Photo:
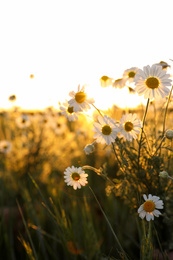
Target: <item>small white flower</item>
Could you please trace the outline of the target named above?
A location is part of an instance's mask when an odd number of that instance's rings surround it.
[[[147,221],[154,220],[154,215],[155,217],[159,217],[160,214],[161,216],[161,212],[157,209],[163,209],[163,201],[159,199],[161,198],[157,196],[152,196],[150,193],[147,199],[147,197],[144,193],[143,197],[145,201],[138,209],[139,217],[143,219],[146,217],[146,219]]]
[[[68,101],[69,107],[73,107],[73,111],[75,112],[82,111],[84,110],[85,112],[86,110],[91,108],[90,105],[91,104],[93,104],[95,102],[93,98],[88,98],[86,93],[85,92],[85,86],[83,86],[80,90],[80,85],[78,85],[78,91],[76,93],[73,91],[72,90],[69,94],[72,98],[72,99]]]
[[[54,117],[52,121],[51,127],[55,133],[57,135],[61,135],[65,133],[67,129],[66,118],[62,116],[57,116],[59,117]]]
[[[86,155],[88,155],[94,151],[95,150],[94,143],[96,142],[93,142],[93,143],[85,146],[84,150]]]
[[[20,116],[16,118],[16,123],[19,128],[26,128],[30,126],[31,122],[29,116],[25,114],[21,114]]]
[[[135,76],[138,71],[138,68],[136,67],[132,67],[132,68],[125,70],[123,74],[123,78],[126,83],[128,81],[129,84],[133,83],[134,81]]]
[[[123,137],[125,140],[132,141],[133,137],[135,140],[137,137],[136,133],[137,134],[139,134],[141,130],[142,124],[140,120],[141,119],[138,119],[136,114],[130,114],[132,113],[123,115],[121,119],[120,120],[119,128],[121,133],[120,132],[120,137]]]
[[[166,87],[171,86],[171,79],[169,79],[170,75],[171,74],[167,74],[166,71],[162,70],[162,66],[153,65],[150,67],[149,65],[142,68],[144,69],[142,70],[139,69],[136,75],[134,80],[136,85],[135,90],[139,95],[143,95],[144,93],[144,99],[148,98],[150,99],[162,97],[163,98],[168,95],[170,91],[170,90]]]
[[[10,152],[12,147],[11,143],[10,142],[6,140],[2,140],[1,142],[0,140],[0,153],[2,153],[6,154]]]
[[[63,106],[60,106],[61,113],[63,116],[64,114],[66,118],[70,121],[74,121],[78,119],[79,112],[74,112],[73,107],[69,107],[69,105],[67,101],[64,103],[63,102]]]
[[[116,88],[120,88],[120,89],[124,87],[125,87],[126,80],[125,82],[124,78],[120,78],[120,79],[115,80],[112,85],[112,86]]]
[[[98,139],[95,141],[98,143],[105,144],[109,145],[114,142],[118,132],[119,132],[118,126],[115,124],[115,120],[112,119],[106,115],[103,116],[105,117],[98,116],[98,119],[99,123],[96,122],[92,125],[94,125],[93,131],[96,132],[93,137]]]
[[[86,174],[84,170],[83,171],[82,167],[80,167],[78,168],[73,166],[71,167],[66,168],[65,173],[64,171],[65,177],[64,175],[65,181],[66,182],[68,186],[73,186],[73,188],[75,191],[78,187],[79,190],[81,187],[81,186],[85,186],[88,182],[87,183],[87,178],[88,174]]]
[[[103,87],[107,87],[111,85],[112,85],[113,80],[114,79],[107,76],[102,76],[100,79],[100,80],[101,87],[105,88]]]

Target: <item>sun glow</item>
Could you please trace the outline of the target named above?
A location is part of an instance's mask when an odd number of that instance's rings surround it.
[[[125,4],[130,5],[125,10],[123,2],[117,2],[112,0],[107,3],[100,1],[88,1],[84,3],[78,0],[72,1],[68,1],[68,9],[66,3],[62,1],[51,1],[51,4],[40,0],[36,1],[32,0],[30,2],[20,1],[11,1],[10,9],[8,2],[4,1],[0,9],[0,23],[6,25],[1,28],[1,50],[0,69],[1,73],[0,80],[0,84],[2,91],[0,97],[0,109],[7,109],[14,105],[26,109],[43,109],[49,106],[53,106],[58,109],[58,102],[64,102],[69,99],[68,93],[71,91],[76,91],[78,84],[82,85],[87,83],[87,94],[95,99],[96,106],[101,109],[105,109],[109,108],[114,104],[122,108],[131,107],[135,107],[145,101],[136,94],[129,94],[128,88],[116,89],[110,86],[105,88],[101,88],[99,80],[103,75],[107,75],[116,79],[122,78],[123,71],[134,66],[141,68],[148,64],[152,64],[161,60],[169,61],[172,56],[172,43],[170,39],[166,43],[166,48],[163,48],[165,41],[163,37],[158,41],[152,41],[153,46],[148,47],[148,40],[143,37],[143,32],[147,26],[145,16],[147,8],[145,4],[142,5],[143,13],[137,11],[136,7],[141,11],[141,3],[136,1],[135,7],[132,11],[130,2]],[[164,12],[162,5],[157,4],[158,11],[156,19],[158,28],[163,25],[162,20],[158,20],[159,16],[166,20],[167,24],[171,24],[171,9]],[[140,25],[140,30],[138,30],[138,37],[133,41],[128,41],[128,46],[126,46],[127,38],[131,38],[131,31],[127,31],[127,21],[129,27],[133,27],[137,20]],[[12,102],[8,100],[10,95],[16,95],[16,100]],[[168,26],[163,29],[168,30],[166,34],[171,34]],[[151,38],[154,39],[152,30]]]
[[[146,100],[142,97],[141,97],[136,93],[134,93],[130,94],[129,91],[128,87],[125,86],[124,88],[120,89],[116,89],[111,86],[105,87],[107,88],[102,88],[99,83],[96,84],[87,86],[86,89],[87,93],[89,97],[93,97],[95,101],[95,106],[99,109],[105,110],[112,107],[114,105],[115,105],[123,109],[128,108],[134,108],[141,104],[146,104]]]

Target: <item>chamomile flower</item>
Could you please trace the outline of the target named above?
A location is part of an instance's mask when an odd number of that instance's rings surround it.
[[[84,170],[83,171],[82,167],[76,168],[78,167],[71,166],[73,167],[67,167],[64,173],[65,182],[66,182],[68,186],[73,186],[74,191],[75,190],[78,188],[79,189],[82,187],[80,186],[85,186],[88,182],[87,183],[87,178],[88,174],[86,174]]]
[[[115,123],[115,120],[112,119],[106,115],[103,116],[105,117],[98,116],[98,119],[99,123],[96,122],[92,125],[94,125],[93,131],[96,132],[93,137],[97,139],[96,142],[98,143],[105,144],[109,145],[114,142],[118,132],[119,132],[119,128],[118,127]]]
[[[69,121],[74,121],[78,119],[79,112],[74,112],[73,107],[69,107],[69,105],[67,101],[64,103],[63,102],[63,106],[60,106],[61,114],[65,116]]]
[[[112,85],[112,86],[116,88],[120,88],[120,89],[124,87],[125,87],[125,83],[126,83],[124,79],[125,78],[121,78],[116,80],[115,80]]]
[[[154,220],[154,216],[156,217],[160,217],[158,216],[162,214],[161,213],[158,209],[163,209],[163,201],[159,199],[161,198],[157,196],[153,196],[150,194],[149,193],[148,198],[144,193],[143,197],[145,201],[138,209],[139,217],[143,219],[146,217],[146,219],[147,221]]]
[[[30,126],[31,122],[31,121],[28,115],[24,114],[22,114],[16,118],[16,123],[19,128],[26,128]]]
[[[125,81],[126,83],[128,80],[129,84],[134,82],[134,79],[136,74],[138,70],[138,68],[136,67],[132,67],[132,68],[125,70],[123,74],[123,78]]]
[[[153,64],[155,65],[162,66],[162,70],[163,69],[167,70],[168,66],[170,68],[171,67],[167,62],[161,61],[159,63]]]
[[[139,95],[144,95],[145,100],[146,99],[148,98],[150,99],[162,97],[163,98],[168,95],[170,91],[170,90],[166,87],[171,86],[171,79],[169,79],[170,75],[164,70],[162,70],[162,66],[152,65],[151,68],[148,64],[147,66],[143,67],[143,70],[139,69],[136,75],[134,80],[136,85],[135,90]]]
[[[90,104],[93,104],[95,102],[93,98],[88,98],[86,93],[85,92],[85,87],[84,85],[81,89],[79,84],[78,86],[78,91],[76,93],[73,91],[72,90],[69,94],[72,98],[72,99],[68,101],[69,107],[70,108],[72,107],[74,112],[83,111],[83,110],[86,111],[88,109],[90,109]]]
[[[112,85],[113,79],[107,76],[102,76],[100,79],[100,80],[101,87],[105,88],[103,87],[108,87],[108,86]]]
[[[137,135],[135,135],[140,133],[141,126],[142,128],[142,124],[140,120],[141,119],[138,119],[136,114],[130,114],[132,113],[123,115],[121,119],[120,120],[119,129],[120,127],[120,137],[123,137],[125,140],[132,141],[133,137],[135,140],[137,137]]]
[[[12,146],[10,142],[6,140],[2,140],[1,142],[0,140],[0,153],[7,154],[11,151]]]
[[[54,131],[56,135],[61,135],[65,133],[67,129],[67,125],[66,118],[63,116],[56,115],[58,116],[53,116],[50,124],[50,128]]]

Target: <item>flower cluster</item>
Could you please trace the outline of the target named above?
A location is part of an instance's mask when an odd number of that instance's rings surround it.
[[[145,176],[147,180],[151,167],[153,172],[153,176],[155,176],[155,167],[157,171],[162,163],[156,156],[157,152],[166,138],[172,140],[173,135],[171,130],[163,131],[162,140],[159,146],[157,146],[158,139],[156,143],[157,148],[151,152],[150,148],[147,150],[148,141],[144,132],[144,128],[145,120],[148,109],[149,101],[154,99],[163,98],[170,94],[170,88],[172,81],[165,68],[171,67],[167,64],[162,62],[162,63],[144,66],[142,70],[136,67],[130,68],[124,71],[122,78],[114,80],[113,78],[106,76],[100,78],[101,87],[107,87],[111,85],[116,88],[122,88],[127,85],[133,84],[133,91],[145,97],[148,101],[142,122],[138,117],[136,113],[127,113],[122,115],[121,119],[117,121],[107,115],[103,115],[101,111],[94,106],[99,113],[97,118],[97,122],[93,122],[94,142],[85,146],[84,151],[87,155],[95,151],[95,144],[99,143],[113,146],[113,150],[120,165],[120,172],[126,175],[123,187],[123,180],[116,180],[115,183],[110,180],[112,186],[109,186],[111,191],[121,186],[124,193],[126,192],[128,180],[137,179],[137,181],[144,176]],[[151,195],[149,189],[147,190],[145,181],[144,180],[140,187],[135,184],[130,186],[137,190],[135,190],[134,194],[145,189],[147,193],[142,195],[145,201],[140,207],[136,197],[135,208],[138,206],[139,217],[144,220],[145,216],[147,221],[154,220],[154,217],[158,217],[162,213],[158,210],[163,208],[163,202],[159,196]],[[77,114],[90,108],[90,105],[93,105],[94,101],[92,98],[88,98],[84,87],[78,86],[78,92],[70,92],[71,99],[65,105],[60,107],[62,111],[69,120],[77,119]],[[85,173],[84,169],[94,169],[89,166],[85,166],[77,168],[73,166],[67,168],[64,173],[65,175],[65,182],[76,190],[76,189],[86,185],[88,174]],[[141,152],[143,144],[147,154],[142,162],[141,158]],[[107,176],[101,170],[93,170],[99,175],[104,176],[107,180]],[[128,142],[138,139],[135,147],[131,147]],[[119,155],[116,154],[115,145],[118,149]],[[127,177],[127,171],[131,173],[131,177]],[[170,175],[166,175],[167,178],[171,179]],[[128,161],[124,156],[125,153],[128,158]],[[163,172],[159,175],[164,177]],[[149,164],[144,166],[145,162]],[[156,166],[154,165],[157,158]],[[152,168],[151,166],[151,162],[153,162]],[[132,148],[134,149],[132,153]]]

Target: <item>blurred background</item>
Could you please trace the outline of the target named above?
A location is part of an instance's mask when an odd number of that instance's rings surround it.
[[[0,33],[1,37],[0,46],[0,84],[1,88],[0,103],[0,108],[9,108],[11,105],[7,98],[14,93],[17,97],[15,105],[27,109],[42,109],[48,106],[58,107],[58,101],[62,102],[69,98],[68,93],[73,90],[76,91],[78,84],[86,84],[89,95],[95,98],[96,106],[106,109],[112,106],[113,103],[123,108],[127,106],[133,107],[141,102],[139,97],[129,100],[128,92],[124,90],[121,92],[113,88],[101,89],[99,79],[104,75],[117,79],[122,77],[124,70],[133,67],[143,68],[144,66],[163,61],[170,63],[170,59],[173,59],[173,40],[171,27],[172,23],[172,12],[170,0],[162,1],[141,1],[135,0],[129,1],[103,0],[87,1],[76,0],[72,1],[56,1],[35,0],[25,1],[19,0],[13,1],[8,0],[0,2]]]

